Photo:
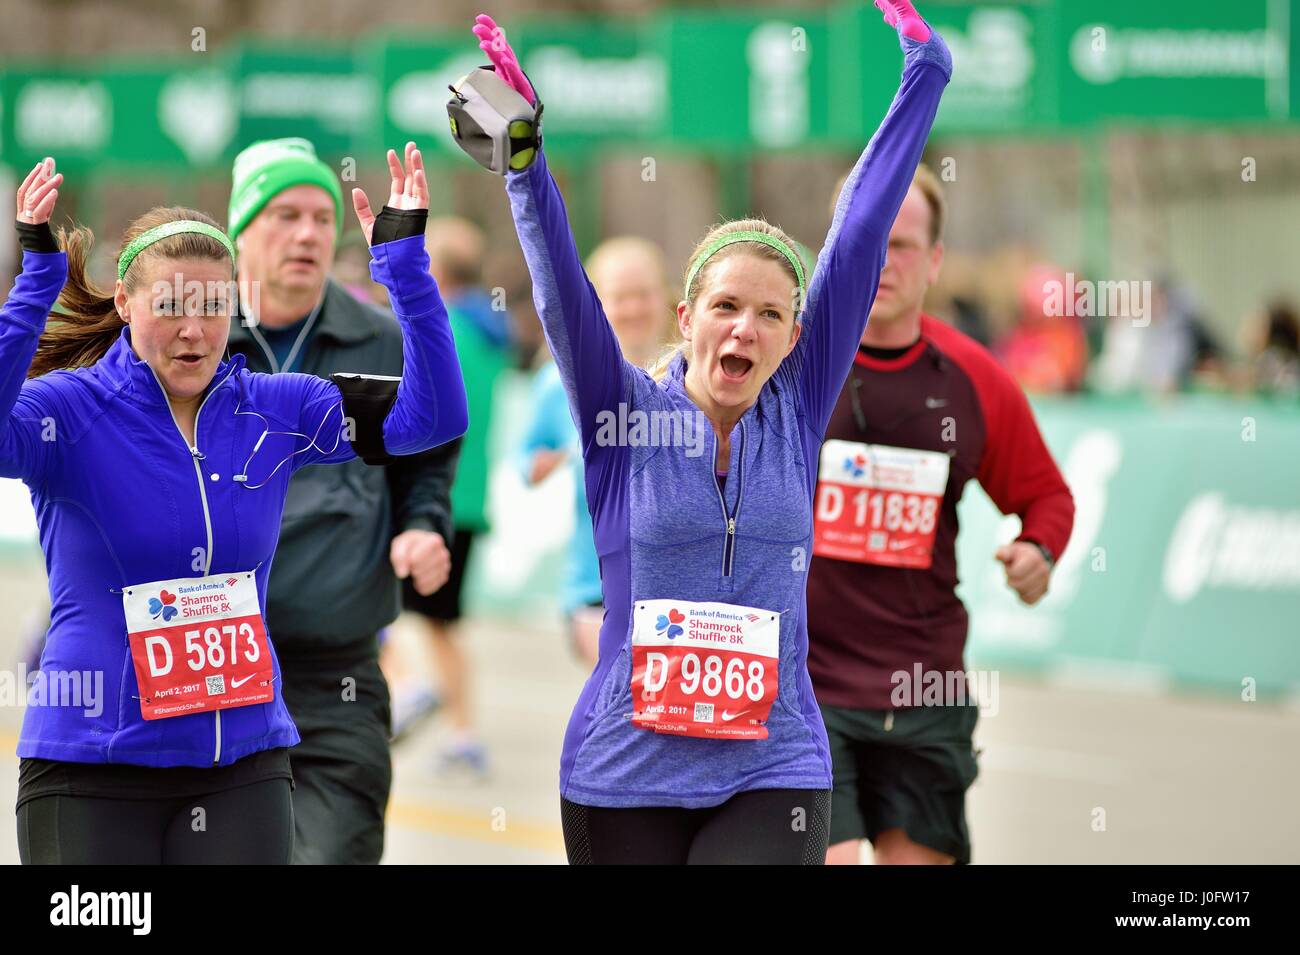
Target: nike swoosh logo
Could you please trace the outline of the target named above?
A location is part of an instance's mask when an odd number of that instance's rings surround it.
[[[232,689],[238,688],[253,678],[254,675],[249,675],[239,680],[231,679],[230,684]]]
[[[925,401],[926,407],[929,409],[936,409],[946,406],[948,403],[947,399],[927,397]]]
[[[903,540],[891,540],[889,543],[889,550],[899,550],[917,545],[918,541],[914,539],[905,539]]]
[[[739,713],[731,713],[725,710],[720,715],[722,721],[727,722],[731,721],[743,714]]]

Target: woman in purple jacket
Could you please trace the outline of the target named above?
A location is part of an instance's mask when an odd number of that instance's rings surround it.
[[[397,385],[350,376],[266,375],[245,371],[242,356],[224,360],[232,310],[234,250],[227,236],[201,212],[153,209],[127,229],[113,291],[99,292],[84,275],[89,236],[83,229],[55,238],[48,225],[62,179],[49,158],[30,171],[16,197],[24,267],[0,313],[0,476],[20,478],[30,487],[49,579],[52,608],[47,644],[31,688],[19,743],[18,844],[23,863],[283,863],[289,861],[293,834],[287,748],[300,739],[279,692],[279,665],[261,613],[290,475],[302,466],[421,451],[461,435],[466,427],[465,395],[447,318],[423,248],[428,190],[419,152],[408,143],[404,162],[389,151],[393,192],[378,218],[359,189],[353,203],[372,250],[372,275],[387,287],[404,335],[404,375]]]
[[[712,229],[691,258],[677,315],[684,342],[654,376],[625,361],[579,260],[560,197],[533,129],[541,107],[498,26],[483,15],[474,30],[503,83],[477,72],[465,78],[449,108],[456,137],[479,162],[505,174],[514,217],[534,285],[534,298],[581,436],[586,485],[607,608],[597,667],[582,692],[565,735],[560,777],[565,842],[571,862],[823,862],[826,848],[831,768],[826,736],[806,668],[805,588],[819,447],[873,302],[890,227],[911,181],[952,66],[947,48],[906,2],[881,3],[888,22],[898,26],[906,63],[896,100],[846,183],[811,281],[789,237],[761,219],[727,223]]]

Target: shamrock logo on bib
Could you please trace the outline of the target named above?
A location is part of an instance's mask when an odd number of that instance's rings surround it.
[[[661,614],[657,615],[656,626],[657,632],[662,633],[666,630],[666,634],[669,639],[673,639],[681,635],[684,631],[680,624],[685,621],[685,616],[673,607],[667,615]]]
[[[161,615],[164,622],[169,621],[178,614],[178,610],[174,605],[177,596],[163,589],[158,597],[150,597],[148,601],[148,609],[151,616],[156,619]]]

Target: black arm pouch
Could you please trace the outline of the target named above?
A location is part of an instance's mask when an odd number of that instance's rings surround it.
[[[384,445],[383,424],[396,399],[400,378],[347,373],[335,373],[330,377],[342,393],[344,415],[350,422],[353,436],[350,443],[358,456],[368,465],[380,466],[392,463],[397,457],[388,453]]]
[[[381,244],[425,233],[428,217],[428,209],[415,209],[401,210],[385,205],[376,219],[373,228],[371,242],[372,247]]]
[[[56,253],[62,251],[59,246],[48,222],[33,224],[26,223],[19,221],[16,226],[21,247],[25,250],[40,253]]]

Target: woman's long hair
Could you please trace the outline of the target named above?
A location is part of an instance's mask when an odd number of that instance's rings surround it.
[[[35,378],[55,370],[85,367],[98,362],[111,347],[125,325],[117,311],[112,287],[106,291],[93,284],[87,273],[87,265],[94,238],[89,228],[77,226],[69,230],[60,229],[57,236],[59,246],[68,256],[68,278],[49,318],[47,329],[41,336],[27,378]],[[149,246],[134,259],[123,280],[127,295],[135,292],[146,270],[144,263],[160,259],[201,259],[229,261],[229,253],[222,243],[205,235],[182,233],[159,241]],[[194,220],[218,227],[216,222],[204,213],[181,207],[155,207],[131,223],[124,234],[119,253],[138,236],[155,227],[177,220]]]

